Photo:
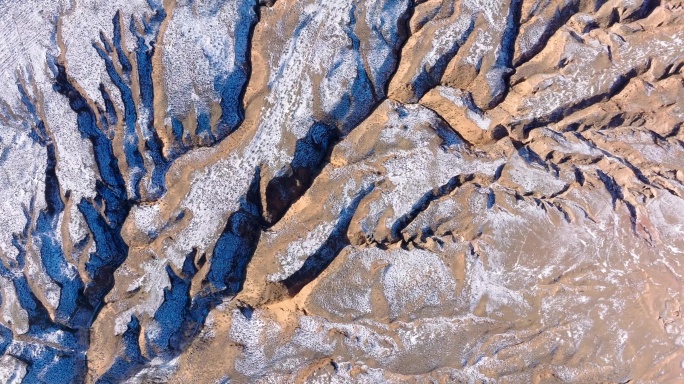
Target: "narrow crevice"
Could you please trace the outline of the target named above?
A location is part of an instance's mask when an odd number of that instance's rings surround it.
[[[274,2],[263,3],[262,1],[257,1],[252,8],[255,16],[249,26],[244,47],[244,52],[239,55],[244,55],[244,72],[234,72],[231,77],[214,83],[220,91],[221,98],[220,102],[221,112],[221,117],[215,129],[217,136],[216,144],[233,132],[240,126],[244,119],[245,107],[245,98],[248,86],[252,77],[252,43],[256,27],[261,19],[262,6],[271,7]],[[239,88],[239,92],[235,92],[235,88]]]
[[[316,123],[310,128],[305,137],[297,141],[293,160],[290,164],[281,170],[274,178],[269,181],[265,192],[266,200],[265,219],[269,225],[273,225],[280,220],[294,202],[301,197],[312,184],[314,180],[320,173],[329,160],[330,155],[335,144],[339,139],[340,134],[334,127],[320,123]]]
[[[167,15],[166,11],[161,4],[156,5],[151,1],[147,1],[154,13],[147,21],[143,20],[143,33],[139,33],[136,26],[132,15],[129,30],[136,39],[136,46],[135,53],[138,76],[137,76],[141,108],[148,120],[142,122],[142,134],[146,150],[152,161],[153,168],[150,173],[147,200],[156,200],[166,192],[165,177],[171,163],[163,154],[163,144],[154,125],[154,85],[152,77],[153,65],[152,60],[155,53],[155,46],[159,38],[160,28]]]
[[[545,25],[540,37],[536,41],[526,52],[521,52],[520,56],[512,61],[512,65],[517,68],[525,63],[534,57],[546,47],[547,43],[552,36],[569,21],[572,16],[579,12],[579,5],[577,1],[568,1],[563,4],[564,6],[556,11],[553,16]]]
[[[181,272],[176,273],[170,265],[166,265],[166,271],[170,281],[170,287],[164,289],[163,301],[153,316],[154,322],[145,333],[145,339],[147,355],[152,359],[158,357],[170,360],[182,352],[181,347],[184,343],[183,324],[190,315],[191,301],[190,291],[192,279],[197,272],[194,262],[196,250],[186,257]]]
[[[17,80],[18,90],[30,124],[28,135],[37,144],[46,149],[45,198],[45,208],[41,209],[35,218],[35,198],[31,199],[30,206],[24,209],[26,224],[22,232],[14,234],[12,243],[19,253],[9,266],[0,262],[0,274],[12,283],[17,294],[18,304],[28,314],[26,336],[17,335],[16,340],[10,329],[0,326],[0,350],[26,363],[26,373],[22,382],[73,382],[78,380],[86,370],[85,350],[89,343],[89,320],[91,308],[81,300],[83,284],[75,268],[67,262],[57,238],[59,218],[64,208],[59,182],[56,172],[57,162],[56,149],[47,127],[42,119],[37,102],[29,93],[22,80]],[[34,247],[39,247],[39,255],[47,275],[60,289],[60,297],[53,317],[34,292],[27,277],[26,260],[30,235]],[[51,342],[56,337],[60,338],[58,344]]]
[[[409,212],[401,216],[392,224],[389,242],[395,243],[401,240],[401,233],[417,216],[428,208],[432,202],[442,197],[447,195],[465,183],[474,179],[474,175],[470,174],[466,175],[460,175],[452,177],[447,183],[427,192],[414,204]]]
[[[569,106],[561,106],[543,116],[522,122],[522,129],[525,140],[529,138],[529,133],[533,130],[551,124],[556,123],[578,111],[583,110],[593,105],[609,99],[623,91],[628,84],[642,72],[632,69],[623,74],[619,75],[608,91],[594,95]]]
[[[411,35],[410,28],[410,22],[415,12],[416,2],[415,0],[410,0],[406,11],[398,21],[399,43],[397,47],[392,50],[392,55],[396,58],[393,67],[389,68],[389,73],[385,82],[381,88],[383,97],[378,102],[379,105],[386,99],[389,92],[389,87],[391,82],[399,68],[404,49]]]
[[[445,71],[452,59],[456,56],[462,45],[466,42],[467,38],[471,35],[475,28],[475,19],[471,19],[467,30],[464,32],[462,41],[458,41],[454,40],[451,47],[439,57],[429,69],[424,66],[421,69],[420,73],[412,80],[413,90],[416,100],[420,100],[424,95],[436,86],[440,84]]]
[[[124,382],[134,376],[148,361],[142,354],[138,342],[141,332],[141,326],[139,321],[136,316],[132,316],[119,342],[119,351],[112,364],[106,372],[95,381],[98,384],[112,384]]]
[[[506,26],[503,32],[501,43],[501,52],[496,60],[495,68],[504,69],[501,80],[503,83],[503,88],[501,92],[493,96],[492,100],[482,108],[488,109],[492,109],[501,103],[506,97],[511,87],[510,80],[515,71],[515,67],[513,63],[515,51],[515,43],[519,34],[523,0],[512,0],[510,6],[506,21]]]
[[[18,87],[25,107],[34,120],[30,134],[35,142],[46,149],[47,157],[44,192],[46,207],[39,212],[32,234],[40,249],[41,260],[49,277],[60,287],[60,297],[55,316],[57,322],[63,325],[81,328],[89,326],[88,319],[92,308],[79,308],[79,297],[83,291],[83,283],[76,268],[67,262],[59,240],[59,219],[65,206],[62,200],[61,189],[57,174],[57,155],[55,146],[45,124],[39,117],[36,106],[36,102],[31,98],[23,85],[18,82]]]
[[[76,205],[84,217],[95,242],[97,251],[90,254],[90,258],[86,264],[86,270],[92,279],[85,287],[83,294],[86,301],[94,310],[92,321],[103,304],[104,297],[113,287],[114,280],[113,273],[125,259],[128,253],[128,248],[120,233],[124,222],[133,204],[128,197],[124,181],[118,166],[118,161],[114,153],[111,140],[98,126],[96,116],[86,99],[71,83],[67,76],[65,67],[54,59],[53,66],[55,71],[54,90],[68,99],[71,108],[77,115],[77,126],[83,137],[91,142],[95,156],[95,161],[100,177],[96,182],[96,195],[94,199],[83,199]]]
[[[236,44],[235,53],[236,66],[234,71],[227,75],[222,74],[217,76],[213,82],[214,88],[219,96],[220,117],[213,127],[210,123],[210,117],[208,113],[202,112],[197,117],[197,127],[195,141],[177,117],[171,117],[171,132],[175,142],[169,147],[167,159],[169,163],[192,149],[203,147],[214,147],[239,128],[245,119],[245,97],[252,75],[252,64],[251,51],[255,28],[261,19],[262,7],[271,7],[276,1],[257,1],[250,7],[254,17],[240,17],[235,33]],[[246,23],[250,24],[245,28]],[[246,28],[247,33],[243,34]]]
[[[145,339],[147,355],[146,359],[161,358],[165,360],[173,359],[184,351],[202,330],[209,312],[227,298],[231,298],[241,291],[246,277],[246,269],[255,251],[260,238],[262,227],[266,224],[261,221],[261,201],[259,197],[260,169],[257,167],[248,191],[240,200],[240,208],[228,218],[225,228],[217,242],[211,258],[207,261],[209,265],[207,274],[201,283],[202,289],[192,297],[190,293],[192,281],[198,271],[198,267],[195,263],[197,256],[197,249],[187,256],[181,271],[175,272],[169,265],[165,268],[172,286],[164,290],[164,299],[153,317],[153,323],[145,333]],[[144,367],[138,358],[138,363],[121,368],[123,376],[115,376],[115,372],[108,373],[108,377],[113,378],[120,382]]]
[[[210,267],[203,285],[212,292],[218,292],[225,297],[235,295],[242,290],[248,264],[255,250],[260,238],[262,228],[266,224],[261,220],[262,210],[260,195],[260,168],[257,167],[247,193],[240,201],[240,208],[230,216],[223,232],[216,243],[210,262]]]
[[[591,147],[601,152],[604,156],[615,160],[630,169],[637,179],[645,185],[652,186],[651,181],[645,176],[641,170],[623,157],[617,156],[606,150],[597,145],[594,141],[579,133],[575,136],[586,143]]]
[[[597,175],[604,186],[611,196],[612,202],[612,206],[615,211],[616,207],[616,202],[620,201],[624,203],[628,211],[630,218],[631,228],[634,234],[638,233],[636,229],[637,221],[637,214],[636,209],[633,204],[626,200],[622,189],[612,176],[607,175],[607,174],[600,170],[597,170]]]
[[[279,170],[277,175],[266,185],[264,218],[268,226],[276,224],[287,212],[290,208],[310,187],[315,179],[329,162],[329,158],[335,145],[340,141],[353,129],[340,131],[336,126],[336,111],[348,108],[347,102],[342,101],[327,117],[313,124],[304,138],[297,141],[293,161],[288,165]],[[364,80],[369,83],[373,96],[373,103],[359,121],[354,123],[354,128],[362,121],[373,113],[387,98],[386,94],[391,80],[399,66],[402,50],[409,36],[409,22],[415,6],[411,1],[398,23],[401,27],[398,47],[393,48],[394,64],[383,84],[373,84],[361,63],[359,69],[365,75],[356,81]],[[354,36],[349,36],[360,55],[358,39]],[[375,87],[380,87],[383,91],[383,97],[377,97]]]
[[[308,257],[301,268],[280,283],[288,290],[289,296],[295,296],[301,289],[312,281],[322,273],[333,261],[342,249],[350,243],[347,237],[347,232],[353,217],[362,199],[374,190],[375,185],[371,185],[360,190],[356,195],[349,205],[343,208],[339,215],[338,220],[333,230],[324,243],[318,249],[318,250]]]

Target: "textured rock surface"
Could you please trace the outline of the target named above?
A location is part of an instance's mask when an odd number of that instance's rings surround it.
[[[684,4],[680,1],[394,0],[32,1],[0,3],[0,141],[0,381],[33,383],[264,382],[678,382],[684,380],[684,267],[684,75]]]

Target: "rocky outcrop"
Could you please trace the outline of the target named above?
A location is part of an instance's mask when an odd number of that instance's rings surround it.
[[[0,93],[0,283],[0,382],[425,382],[612,382],[681,380],[683,322],[681,318],[684,197],[684,77],[684,3],[650,1],[483,1],[307,0],[186,2],[26,2],[15,7],[0,4],[0,20],[23,20],[27,30],[0,26],[0,75],[12,86]]]

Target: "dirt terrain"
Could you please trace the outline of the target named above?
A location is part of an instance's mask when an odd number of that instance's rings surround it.
[[[299,0],[155,0],[107,1],[30,0],[0,4],[0,111],[0,382],[173,383],[429,383],[676,383],[684,381],[684,184],[684,3],[677,0]]]

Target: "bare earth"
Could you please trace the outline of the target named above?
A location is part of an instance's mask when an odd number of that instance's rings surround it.
[[[0,382],[53,383],[310,383],[684,383],[684,143],[684,2],[677,0],[311,0],[0,1],[0,143]]]

